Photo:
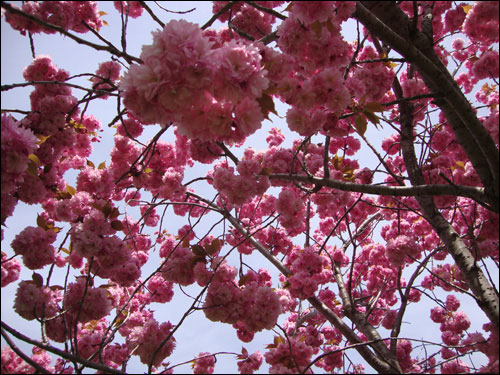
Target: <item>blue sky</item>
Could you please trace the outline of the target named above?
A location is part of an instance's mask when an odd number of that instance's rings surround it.
[[[177,348],[169,359],[172,364],[189,360],[202,351],[214,352],[223,351],[240,352],[242,345],[251,353],[258,349],[262,351],[266,345],[272,342],[273,331],[259,332],[251,343],[242,343],[237,339],[235,330],[229,325],[209,322],[199,310],[187,318],[185,324],[176,332]],[[108,61],[110,55],[106,52],[98,52],[88,47],[79,45],[69,39],[55,35],[35,34],[34,39],[36,53],[50,55],[57,66],[69,71],[71,75],[86,72],[95,72],[100,62]],[[1,70],[2,84],[23,82],[22,71],[32,60],[28,38],[11,29],[2,16],[1,25]],[[405,317],[401,337],[412,337],[440,341],[438,325],[429,320],[430,304],[423,303],[411,306]],[[106,124],[116,115],[116,102],[98,100],[92,102],[87,112],[98,117],[103,125],[102,141],[94,145],[94,152],[90,159],[97,165],[103,161],[108,165],[114,130],[106,128]],[[165,22],[171,19],[184,19],[202,25],[212,16],[211,2],[162,2],[168,10],[184,11],[195,7],[196,11],[181,15],[166,12],[152,5],[157,15]],[[10,244],[15,235],[28,225],[36,226],[36,215],[40,210],[40,205],[30,206],[19,203],[13,216],[7,220],[1,250],[11,255]],[[160,26],[145,14],[137,19],[130,19],[127,37],[128,53],[139,57],[142,45],[151,43],[151,32]],[[11,308],[16,286],[12,284],[2,290],[2,320],[35,338],[40,338],[38,323],[24,321]],[[191,302],[177,289],[174,301],[164,306],[152,304],[156,319],[160,322],[169,320],[173,325],[177,323]],[[120,17],[110,2],[99,2],[99,8],[107,13],[103,18],[110,24],[101,28],[101,34],[116,45],[120,45]],[[2,108],[29,110],[29,95],[31,87],[2,92]],[[258,149],[266,147],[265,137],[272,126],[280,127],[288,135],[292,135],[286,128],[285,120],[271,114],[272,124],[266,121],[261,130],[248,140],[248,144]],[[216,373],[237,373],[236,362],[232,356],[217,356]],[[479,329],[485,320],[483,316],[472,319],[477,309],[469,298],[468,303],[463,303],[461,309],[469,313],[473,324],[470,331]],[[366,135],[377,147],[383,138],[389,134],[387,130],[376,130],[370,126]],[[171,210],[165,221],[166,230],[175,234],[180,223],[184,225],[185,221],[172,215]],[[375,167],[374,157],[365,147],[360,153],[361,166]],[[256,254],[245,260],[256,268],[271,267]],[[135,359],[129,363],[128,372],[143,372],[146,368]],[[143,270],[143,277],[156,268],[157,251]],[[205,173],[208,167],[200,167],[186,174],[185,181]],[[141,139],[147,141],[159,128],[149,127]],[[276,100],[277,109],[280,116],[285,116],[287,108]],[[355,37],[352,23],[345,35],[352,41]],[[65,177],[70,185],[74,185],[75,173],[68,173]],[[31,279],[31,271],[23,270],[21,280]],[[176,369],[178,373],[191,371],[188,365]],[[163,139],[173,141],[172,132],[167,132]],[[72,82],[88,86],[88,81],[81,79]],[[198,287],[185,288],[188,292],[197,293]],[[96,39],[88,33],[82,36],[91,40]],[[74,90],[74,95],[81,97],[83,92]],[[63,278],[64,268],[55,275]],[[264,364],[259,372],[264,373],[268,367]],[[238,155],[242,155],[243,149],[233,151]],[[210,225],[206,222],[200,227],[208,229]],[[47,269],[38,272],[46,277]],[[292,145],[289,137],[284,146]],[[479,355],[476,364],[485,357]],[[207,189],[201,193],[211,196]],[[358,356],[351,351],[352,359]],[[2,338],[2,348],[6,344]],[[218,29],[220,23],[213,26]],[[208,188],[198,185],[202,189]]]

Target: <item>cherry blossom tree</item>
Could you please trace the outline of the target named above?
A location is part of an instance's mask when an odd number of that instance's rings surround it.
[[[241,373],[253,373],[267,366],[270,373],[302,373],[325,372],[436,373],[498,372],[499,153],[498,80],[499,2],[349,2],[217,1],[203,25],[169,17],[168,6],[141,1],[113,2],[122,24],[108,24],[98,2],[45,1],[1,4],[4,20],[31,42],[33,61],[22,70],[25,81],[2,84],[2,95],[29,86],[30,111],[2,108],[1,129],[1,223],[16,217],[16,204],[41,205],[34,225],[26,225],[2,251],[2,288],[12,283],[17,289],[12,309],[25,320],[38,322],[42,340],[2,320],[2,373],[68,373],[96,370],[102,373],[125,373],[131,361],[141,362],[144,373],[172,373],[181,365],[190,364],[194,373],[214,373],[219,358],[230,356]],[[242,345],[224,352],[201,351],[182,361],[172,361],[180,331],[196,329],[201,318],[232,327]],[[36,53],[36,34],[51,34],[74,41],[75,48],[104,52],[95,72],[67,72],[63,62]],[[158,25],[138,56],[128,53],[128,24],[148,17]],[[405,331],[406,316],[423,306],[422,314],[432,322],[426,329],[437,332],[431,339]],[[170,306],[178,294],[189,302],[180,320],[155,312],[155,306]],[[89,108],[102,101],[114,115],[106,125]],[[250,353],[246,348],[259,333],[270,332],[268,345]],[[106,146],[109,162],[92,161],[94,145]],[[105,26],[121,34],[117,45],[101,34]],[[356,26],[353,40],[346,40],[341,32],[348,22]],[[32,279],[20,279],[21,269],[32,270]],[[168,220],[179,223],[174,233],[166,230]],[[32,354],[21,349],[17,341],[32,345]],[[256,149],[251,139],[259,139],[264,147]],[[74,83],[83,76],[88,84]],[[64,174],[74,173],[73,183]]]

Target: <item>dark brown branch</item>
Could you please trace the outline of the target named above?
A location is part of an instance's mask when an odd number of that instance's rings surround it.
[[[200,28],[203,30],[204,30],[209,27],[216,21],[218,17],[228,11],[236,2],[237,1],[230,1],[217,13],[212,16],[209,21],[208,21]]]
[[[190,193],[193,196],[217,210],[267,259],[284,275],[288,277],[292,272],[264,246],[258,241],[227,211],[213,205],[213,203],[197,195]],[[361,343],[361,341],[355,332],[338,316],[321,301],[316,296],[308,298],[309,303],[315,308],[352,343]],[[376,355],[365,346],[360,346],[356,348],[362,357],[375,369],[381,373],[390,373],[399,372],[397,364],[383,358],[390,358],[390,353],[384,343],[386,357]],[[364,318],[365,322],[361,321],[357,315],[355,324],[361,326],[360,330],[368,337],[376,341],[380,338],[373,327],[372,328]],[[372,329],[366,329],[369,325]],[[382,346],[378,347],[379,351]]]
[[[63,28],[59,26],[51,24],[40,19],[32,15],[26,13],[14,7],[9,4],[2,2],[0,6],[7,11],[12,13],[26,18],[45,27],[56,31],[72,39],[80,44],[86,45],[95,49],[98,50],[106,51],[112,54],[126,59],[129,63],[133,61],[138,63],[142,63],[142,60],[136,57],[130,55],[115,48],[110,47],[96,44],[83,39],[75,35],[70,33]]]
[[[155,20],[163,29],[165,25],[156,15],[146,3],[145,1],[139,1],[139,2],[144,9],[148,12],[153,19],[154,20]]]
[[[1,323],[2,329],[4,329],[10,333],[15,337],[23,341],[36,346],[47,351],[57,355],[63,358],[76,362],[88,367],[101,371],[104,373],[121,374],[122,372],[113,368],[90,361],[80,357],[78,357],[59,349],[49,345],[46,345],[42,343],[32,339],[18,332],[2,321]]]
[[[365,25],[371,33],[378,37],[408,60],[412,64],[416,67],[429,90],[445,94],[442,99],[436,100],[436,104],[442,109],[459,143],[463,148],[477,172],[486,189],[490,204],[498,207],[499,183],[499,151],[491,137],[477,117],[471,105],[433,49],[427,36],[417,30],[412,30],[411,21],[394,2],[358,2],[353,16]]]
[[[426,195],[415,196],[424,216],[441,239],[460,270],[468,285],[475,295],[479,307],[483,310],[497,330],[499,329],[499,300],[494,287],[490,284],[462,239],[450,224],[437,209],[432,196]],[[418,164],[413,144],[413,120],[411,104],[405,102],[399,103],[399,111],[401,115],[401,148],[403,152],[403,158],[412,184],[419,185],[426,183],[421,169]],[[402,97],[402,90],[398,80],[396,78],[393,83],[393,90],[397,98]]]
[[[344,191],[357,192],[377,195],[390,196],[411,196],[434,195],[438,196],[447,195],[468,197],[475,200],[482,201],[485,199],[484,188],[469,186],[461,186],[441,184],[431,185],[423,183],[422,185],[404,186],[366,185],[330,179],[326,179],[312,176],[281,174],[272,174],[268,177],[272,180],[281,180],[293,182],[299,182],[311,184],[318,186],[324,186]]]
[[[18,348],[10,338],[5,331],[4,328],[1,328],[1,334],[13,351],[22,359],[30,365],[35,369],[36,373],[39,373],[50,374],[51,372],[47,370],[34,361]]]

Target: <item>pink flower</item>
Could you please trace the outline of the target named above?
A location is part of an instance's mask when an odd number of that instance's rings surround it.
[[[238,367],[238,371],[242,374],[252,374],[259,369],[262,363],[263,359],[263,358],[262,354],[258,351],[256,351],[256,352],[252,354],[245,359],[237,362]]]
[[[486,51],[478,60],[474,62],[471,70],[474,75],[476,79],[495,78],[499,78],[499,56],[498,52],[494,51]]]
[[[139,355],[141,362],[147,364],[152,363],[153,366],[158,367],[165,358],[171,355],[175,347],[175,339],[172,337],[160,347],[160,345],[169,335],[173,327],[173,326],[170,322],[166,322],[159,324],[153,317],[150,320],[146,321],[144,325],[134,327],[127,337],[127,345],[130,350],[135,350],[135,354]],[[156,356],[152,356],[156,351]]]
[[[63,302],[64,308],[70,316],[74,319],[78,318],[78,321],[84,323],[93,320],[98,320],[108,315],[112,308],[112,304],[105,288],[96,288],[86,285],[86,277],[78,277],[76,282],[68,284],[67,290]]]
[[[343,363],[343,353],[340,347],[338,346],[330,346],[324,349],[324,353],[331,353],[324,357],[323,362],[323,366],[322,366],[325,370],[329,372],[333,372],[335,368],[339,368],[342,367]]]
[[[486,43],[498,42],[499,38],[498,28],[499,30],[499,6],[498,2],[492,1],[486,1],[484,2],[476,2],[471,10],[467,14],[463,28],[464,32],[474,41]]]
[[[167,280],[185,286],[189,285],[195,282],[195,278],[193,270],[194,265],[192,261],[194,254],[190,249],[179,245],[170,252],[159,250],[161,251],[160,255],[165,257],[166,262],[162,269],[162,274],[166,281]]]
[[[401,235],[394,239],[390,239],[387,243],[386,248],[386,254],[388,259],[394,266],[398,267],[404,264],[407,255],[412,255],[410,256],[417,257],[419,250],[417,246],[413,240],[407,236]]]
[[[2,254],[1,261],[1,287],[7,286],[9,284],[17,280],[19,276],[21,269],[21,265],[17,259],[12,259],[7,262],[7,256],[4,254]]]
[[[446,309],[448,309],[450,311],[457,311],[460,306],[460,302],[456,296],[451,294],[446,297]]]
[[[22,232],[17,235],[11,245],[15,253],[23,256],[23,263],[30,269],[39,269],[44,267],[44,266],[55,262],[56,258],[56,249],[51,245],[56,239],[56,232],[49,230],[45,230],[39,227],[32,227],[30,226],[25,228]]]
[[[441,372],[444,374],[457,374],[468,373],[470,372],[469,368],[465,363],[458,359],[456,359],[449,362],[444,363],[441,367]]]
[[[154,275],[149,281],[147,285],[148,289],[152,296],[151,301],[154,302],[164,303],[169,302],[172,298],[174,294],[173,289],[174,284],[171,282],[167,282],[164,278],[159,275]]]
[[[142,6],[139,1],[113,1],[114,6],[120,13],[125,14],[133,18],[137,18],[141,16],[144,10]]]
[[[207,352],[202,352],[200,353],[199,353],[194,361],[193,372],[195,374],[212,374],[214,370],[216,360],[215,356],[214,356]]]
[[[29,320],[38,319],[43,317],[48,318],[55,316],[59,310],[58,303],[61,299],[60,291],[56,291],[44,286],[37,286],[33,281],[21,281],[18,286],[14,306],[16,312],[25,319]]]
[[[10,347],[7,346],[1,349],[1,373],[10,374],[29,374],[34,373],[35,369],[18,356]],[[49,373],[53,373],[55,370],[53,366],[50,366],[52,359],[46,351],[34,346],[30,358],[32,360],[47,371]]]

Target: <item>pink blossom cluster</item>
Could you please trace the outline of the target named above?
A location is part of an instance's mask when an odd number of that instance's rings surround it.
[[[494,1],[485,1],[483,2],[476,2],[472,8],[467,14],[463,27],[464,32],[471,40],[484,43],[498,42],[499,38],[498,32],[499,26],[499,19],[498,15],[499,11],[499,4]]]
[[[85,1],[81,2],[65,1],[30,1],[24,3],[21,8],[22,11],[52,25],[58,26],[66,30],[72,30],[79,33],[86,33],[90,29],[98,31],[103,26],[103,21],[101,20],[96,1]],[[39,24],[25,17],[8,12],[6,12],[6,20],[15,30],[19,30],[24,36],[27,31],[31,33],[45,33],[52,34],[57,32],[53,29]]]
[[[18,286],[14,303],[14,308],[17,313],[25,319],[30,320],[43,318],[50,318],[56,315],[59,310],[58,303],[61,299],[61,294],[59,290],[50,288],[45,286],[38,286],[32,281],[21,281]]]
[[[302,371],[310,362],[314,351],[312,347],[292,337],[288,340],[284,339],[275,347],[271,348],[264,355],[266,362],[272,366],[268,369],[270,374],[287,374],[296,373],[298,370]]]
[[[269,84],[260,62],[261,57],[257,48],[251,44],[241,41],[230,41],[217,48],[213,48],[213,43],[204,35],[197,25],[186,22],[172,20],[161,31],[153,32],[153,44],[143,47],[141,58],[144,64],[132,66],[122,79],[120,85],[126,107],[145,124],[159,123],[165,125],[175,122],[180,133],[191,139],[216,140],[241,140],[258,129],[264,117],[258,100]]]
[[[128,138],[130,136],[139,135],[142,130],[142,126],[134,120],[132,121],[125,120],[124,126],[131,126],[132,133],[126,134],[126,131],[119,128],[119,133],[127,135],[119,135],[115,136],[115,146],[111,153],[111,164],[109,168],[114,179],[122,181],[118,186],[124,188],[132,184],[137,189],[143,188],[154,194],[167,199],[180,197],[184,198],[185,187],[182,184],[185,165],[188,163],[187,150],[183,150],[179,144],[173,144],[158,140],[155,146],[155,151],[148,159],[147,165],[143,164],[134,164],[139,156],[145,149],[145,147],[138,147],[135,142]]]
[[[463,23],[463,15],[459,12],[452,12],[447,18],[446,13],[452,11],[452,2],[446,2],[426,3],[428,2],[419,3],[417,9],[417,24],[421,30],[422,20],[426,10],[430,8],[432,15],[432,23],[433,37],[436,38],[442,37],[447,29],[445,29],[446,19],[455,15],[459,18],[455,21],[457,25],[462,21]],[[400,3],[399,6],[410,18],[414,18],[414,9],[411,3]],[[463,6],[464,4],[457,4],[457,8]]]
[[[327,354],[322,361],[321,367],[328,372],[333,372],[335,368],[341,368],[343,365],[343,352],[339,346],[334,345],[325,348],[323,353]]]
[[[202,352],[197,355],[197,357],[194,361],[193,368],[193,374],[212,374],[214,371],[216,359],[211,353],[207,352]]]
[[[362,64],[351,72],[346,84],[350,90],[352,95],[359,98],[365,97],[366,102],[381,102],[391,88],[391,84],[394,78],[395,74],[393,70],[382,62],[371,62]],[[362,49],[357,58],[358,61],[368,61],[380,58],[379,54],[371,46],[367,46]]]
[[[241,323],[243,329],[251,333],[273,328],[281,312],[281,304],[278,295],[268,286],[266,286],[266,278],[258,277],[254,272],[250,271],[245,276],[246,280],[241,287],[235,279],[236,273],[236,269],[228,265],[225,261],[215,258],[212,262],[213,266],[217,269],[213,279],[208,288],[204,306],[204,311],[207,318],[213,321],[219,321],[231,324]]]
[[[36,157],[35,162],[29,173],[25,173],[23,182],[18,189],[18,195],[21,200],[29,204],[40,203],[55,196],[54,192],[66,191],[66,184],[62,177],[69,168],[78,168],[84,166],[85,158],[89,156],[92,150],[91,142],[98,140],[95,131],[101,126],[96,118],[87,115],[79,116],[76,97],[72,96],[70,87],[63,84],[35,84],[35,89],[30,96],[32,110],[21,122],[23,127],[31,129],[36,136],[40,139],[38,148],[34,153]],[[34,59],[32,63],[24,69],[23,76],[28,81],[43,81],[64,82],[70,77],[68,72],[55,66],[49,56],[40,55]],[[50,164],[51,168],[40,168]]]
[[[476,79],[495,78],[499,78],[499,56],[498,52],[494,51],[485,51],[482,55],[472,66],[471,70],[474,75]]]
[[[185,247],[171,237],[162,243],[160,250],[160,256],[166,260],[161,270],[163,278],[167,281],[173,282],[185,286],[189,285],[195,282],[194,265],[193,259],[195,254],[187,247]]]
[[[2,223],[11,215],[18,199],[28,203],[42,203],[39,228],[26,227],[11,244],[27,268],[38,269],[50,264],[76,268],[83,274],[63,287],[40,285],[38,274],[19,284],[13,309],[26,320],[44,319],[49,340],[65,343],[72,333],[79,355],[118,369],[135,353],[143,363],[157,367],[174,351],[173,324],[157,322],[147,305],[172,301],[175,284],[206,287],[202,309],[209,320],[231,324],[242,342],[252,342],[255,333],[274,327],[283,312],[289,313],[283,325],[287,338],[276,338],[265,354],[242,351],[237,367],[242,374],[257,371],[265,358],[272,374],[302,371],[320,351],[326,355],[315,365],[330,373],[343,366],[342,333],[312,309],[297,310],[298,301],[315,295],[339,317],[344,318],[341,298],[325,285],[334,282],[332,265],[351,270],[343,274],[356,309],[373,326],[393,330],[402,294],[408,284],[400,269],[432,251],[432,268],[419,285],[431,290],[437,286],[448,292],[469,288],[457,266],[440,263],[448,257],[445,250],[437,251],[441,240],[421,214],[416,198],[382,196],[375,200],[362,194],[275,179],[274,173],[309,175],[368,185],[377,177],[350,157],[360,151],[360,141],[346,112],[367,113],[364,104],[396,99],[390,90],[395,73],[390,63],[367,61],[385,57],[366,44],[359,48],[343,40],[339,26],[355,12],[356,2],[294,2],[287,7],[290,16],[277,28],[277,49],[244,40],[246,33],[256,40],[272,32],[275,16],[242,1],[218,18],[231,25],[217,32],[183,21],[172,21],[154,34],[152,44],[143,47],[140,65],[132,65],[119,85],[126,111],[119,117],[110,166],[94,167],[89,158],[101,124],[94,116],[82,114],[67,82],[70,73],[56,67],[48,56],[38,56],[24,71],[25,80],[59,82],[51,85],[36,83],[30,98],[32,111],[21,122],[2,116]],[[456,75],[457,84],[468,93],[480,79],[498,78],[498,52],[487,48],[487,43],[498,40],[498,11],[493,1],[468,7],[445,2],[401,3],[397,5],[421,26],[422,14],[432,10],[436,52],[446,66],[454,57],[468,72]],[[217,190],[219,209],[235,210],[240,224],[274,255],[282,254],[291,275],[280,275],[281,289],[273,289],[273,279],[267,270],[242,272],[256,245],[233,227],[217,238],[198,236],[191,221],[174,236],[158,229],[153,238],[143,231],[143,226],[157,227],[162,219],[160,205],[172,203],[174,214],[192,219],[203,216],[208,208],[183,181],[186,168],[197,162],[213,164],[205,179]],[[422,168],[427,182],[483,186],[442,112],[437,127],[427,127],[430,99],[413,100],[416,138],[423,143]],[[431,320],[440,324],[443,344],[459,348],[441,350],[443,373],[470,369],[454,356],[480,350],[491,362],[481,370],[498,371],[498,334],[491,325],[482,328],[491,334],[486,343],[481,333],[466,333],[471,324],[457,297],[449,293],[444,304],[431,309]],[[436,206],[478,258],[498,257],[498,216],[467,197],[434,197]],[[265,152],[247,148],[239,161],[224,148],[243,144],[244,139],[258,130],[270,111],[274,113],[273,96],[291,105],[285,117],[289,128],[303,137],[329,135],[329,147],[297,138],[289,148],[282,147],[285,137],[277,128],[270,129]],[[25,2],[22,9],[52,23],[83,33],[82,19],[98,30],[101,24],[95,3]],[[408,176],[397,132],[382,141],[388,185],[399,185],[392,174]],[[498,144],[498,92],[488,83],[475,96],[490,112],[480,119]],[[412,341],[401,338],[397,345],[396,355],[403,372],[434,372],[435,357],[423,361],[412,357]],[[101,64],[91,81],[101,98],[108,99],[119,78],[120,65],[112,60]],[[157,139],[147,148],[137,140],[146,124],[174,125],[174,144]],[[405,97],[428,93],[424,80],[410,70],[398,74]],[[354,231],[376,211],[388,223],[380,230],[386,245],[373,242],[371,233],[376,223],[362,231]],[[54,222],[70,222],[70,246],[56,255]],[[21,263],[2,254],[2,287],[18,279]],[[34,370],[8,350],[2,350],[2,371],[28,372]],[[143,283],[140,270],[157,244],[162,263],[158,271]],[[201,351],[193,361],[194,373],[214,373],[215,355]],[[7,12],[7,19],[23,32],[53,32]],[[113,2],[118,11],[136,19],[144,11],[139,2]],[[452,53],[440,48],[438,39],[463,30],[472,43],[455,39]],[[226,261],[219,246],[237,247],[241,260],[240,272]],[[125,339],[125,343],[102,346],[111,323]],[[336,237],[352,241],[357,255],[327,242]],[[141,218],[120,217],[119,200],[136,209]],[[64,172],[77,168],[76,190],[65,183]],[[405,297],[408,303],[418,303],[422,293],[415,284]],[[315,245],[301,248],[291,240],[305,234]],[[36,362],[51,370],[45,352],[37,352]],[[397,125],[399,115],[395,106],[387,110]],[[116,308],[118,318],[112,323],[105,318]],[[257,2],[272,9],[283,2]],[[215,13],[229,2],[214,2]],[[69,372],[62,360],[54,369]],[[107,279],[103,286],[94,285],[98,278]],[[147,203],[150,192],[159,203]],[[317,219],[317,230],[308,229]],[[268,196],[269,186],[278,187]]]
[[[174,293],[173,290],[173,283],[167,281],[159,275],[154,275],[149,281],[147,285],[148,289],[151,294],[151,302],[168,303],[172,298]]]
[[[27,157],[34,152],[37,147],[37,140],[32,131],[23,127],[11,116],[3,114],[1,118],[1,182],[1,224],[4,224],[7,217],[11,216],[17,203],[17,199],[15,198],[15,194],[17,187],[24,179],[23,174],[26,170],[31,160]],[[3,228],[2,230],[2,239],[3,237]]]
[[[452,32],[460,30],[466,17],[466,14],[463,7],[463,4],[459,4],[454,8],[450,9],[445,13],[444,20],[444,32]]]
[[[224,162],[216,166],[214,171],[210,173],[213,177],[213,185],[225,198],[231,204],[240,205],[249,201],[255,196],[259,196],[265,193],[270,185],[268,177],[260,174],[262,168],[260,163],[256,159],[241,160],[237,165],[238,176],[234,172],[234,168],[229,166]]]
[[[457,311],[460,305],[458,298],[453,295],[448,295],[446,300],[445,309],[439,306],[432,308],[430,317],[433,321],[440,324],[440,329],[442,333],[442,339],[444,344],[455,346],[459,344],[463,332],[469,328],[471,323],[469,319],[465,313],[461,311]]]
[[[388,241],[386,247],[386,255],[391,264],[397,267],[402,266],[405,262],[407,256],[411,256],[414,257],[420,252],[415,242],[409,237],[405,235],[400,235],[395,238]]]
[[[77,177],[76,184],[77,182],[77,188],[79,192],[87,192],[96,198],[107,200],[112,196],[113,190],[113,176],[108,168],[99,169],[88,166],[81,170]]]
[[[343,68],[349,63],[351,48],[342,38],[340,32],[340,23],[346,19],[345,15],[337,14],[334,10],[335,6],[334,2],[319,2],[304,4],[297,3],[291,8],[289,16],[277,29],[279,37],[277,45],[283,52],[293,57],[295,65],[309,72],[329,66],[337,68]],[[354,10],[354,3],[350,2],[349,6],[342,8],[348,12]]]
[[[454,360],[444,363],[441,366],[441,373],[444,374],[458,374],[469,373],[470,371],[469,367],[464,362],[459,359],[454,359]]]
[[[171,333],[173,326],[170,322],[165,322],[160,324],[154,319],[149,319],[144,325],[133,328],[130,334],[127,338],[127,345],[130,350],[135,350],[135,352],[140,358],[141,362],[148,365],[151,363],[154,367],[158,367],[165,358],[171,355],[175,347],[175,339],[172,335],[165,343],[164,341]]]
[[[280,193],[276,202],[276,207],[277,211],[280,215],[279,219],[280,223],[287,231],[292,236],[297,234],[303,231],[305,227],[305,220],[306,210],[305,203],[296,191],[291,189],[283,189]]]
[[[115,88],[114,86],[119,78],[120,74],[121,66],[118,62],[114,61],[109,61],[100,63],[98,69],[95,74],[91,79],[94,84],[93,88],[97,90],[111,90]],[[106,94],[102,94],[99,92],[101,99],[106,99],[110,96]]]
[[[14,258],[9,260],[6,255],[2,251],[1,260],[1,287],[7,286],[9,284],[17,280],[18,280],[21,269],[21,265],[18,260]]]
[[[139,1],[113,1],[114,6],[120,13],[128,15],[129,17],[136,18],[140,17],[142,14],[144,9],[140,3]]]
[[[259,39],[270,33],[272,26],[275,21],[276,17],[269,13],[259,10],[254,7],[244,3],[237,3],[231,7],[231,22],[238,31],[255,39]],[[219,12],[223,7],[227,5],[228,1],[218,1],[213,3],[213,13],[215,14]],[[282,4],[284,1],[264,1],[259,4],[268,8],[274,8]],[[228,20],[230,11],[221,15],[218,19],[223,22]],[[239,34],[235,32],[235,37],[239,37]]]
[[[116,235],[116,231],[110,222],[101,210],[96,209],[92,209],[83,220],[72,225],[71,233],[72,247],[72,251],[85,258],[90,258],[95,257],[91,270],[101,277],[110,279],[124,286],[131,285],[140,276],[141,272],[140,268],[147,259],[147,254],[143,251],[132,252],[128,244]],[[140,257],[146,257],[141,261]]]
[[[286,264],[290,269],[292,275],[288,277],[289,289],[292,296],[296,298],[306,299],[312,296],[316,291],[319,284],[325,284],[331,281],[333,273],[330,267],[330,261],[327,256],[319,253],[318,248],[310,246],[303,249],[295,248],[292,252],[287,255]]]
[[[119,123],[117,127],[117,132],[120,136],[132,138],[136,138],[141,135],[143,131],[143,127],[141,123],[130,114],[129,114],[124,118],[123,122]]]
[[[238,370],[241,374],[252,374],[259,369],[262,363],[263,359],[263,357],[260,351],[256,351],[256,352],[248,356],[248,357],[237,362]]]
[[[76,282],[68,284],[67,290],[64,296],[63,305],[67,315],[72,317],[72,321],[87,322],[100,319],[108,315],[112,308],[112,304],[111,299],[105,288],[97,287],[93,287],[89,285],[85,277],[77,277]]]
[[[56,257],[56,251],[52,244],[56,239],[57,233],[52,230],[45,230],[39,227],[35,227],[27,226],[22,232],[17,235],[11,244],[11,246],[15,253],[23,256],[23,262],[26,267],[33,270],[42,268],[46,265],[53,263]]]
[[[442,265],[440,264],[432,269],[432,274],[426,275],[422,281],[421,285],[425,288],[432,290],[437,286],[448,292],[455,290],[454,286],[456,286],[463,289],[468,290],[468,287],[463,275],[461,273],[459,269],[454,265],[446,264]]]
[[[6,374],[31,374],[36,370],[15,353],[10,347],[7,346],[1,349],[1,373]],[[57,369],[50,365],[52,360],[50,356],[46,351],[34,346],[33,347],[30,359],[49,373],[54,373]]]
[[[105,318],[101,318],[101,319],[90,321],[85,324],[79,326],[79,331],[77,336],[78,340],[77,343],[79,356],[80,355],[85,358],[88,358],[98,351],[100,345],[104,337],[108,323]],[[96,362],[99,359],[94,356]]]

